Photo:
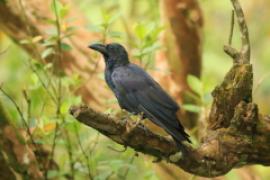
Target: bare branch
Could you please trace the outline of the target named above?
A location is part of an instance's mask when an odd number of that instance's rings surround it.
[[[140,124],[130,131],[130,129],[133,125],[133,121],[130,119],[117,120],[102,114],[96,112],[87,106],[72,107],[70,111],[73,116],[80,122],[97,130],[104,135],[118,143],[133,148],[135,151],[154,156],[159,159],[162,159],[170,163],[172,163],[190,173],[202,176],[211,177],[218,176],[226,173],[233,168],[242,166],[248,164],[257,164],[270,165],[270,157],[269,153],[270,149],[269,143],[270,137],[269,133],[270,127],[270,121],[266,121],[266,117],[259,119],[257,106],[253,104],[242,101],[236,108],[236,112],[233,118],[234,120],[232,124],[226,129],[219,129],[215,131],[209,131],[202,144],[197,149],[187,146],[187,155],[183,156],[178,152],[173,140],[153,133],[152,131]],[[256,133],[251,137],[251,135],[255,129]]]
[[[233,58],[235,64],[236,63],[242,63],[240,64],[250,63],[250,43],[249,38],[248,27],[247,27],[244,14],[240,4],[238,0],[231,0],[238,23],[240,30],[241,34],[242,46],[240,51],[237,50],[232,47],[231,46],[231,39],[233,31],[234,19],[232,16],[231,29],[231,30],[229,38],[229,45],[225,45],[224,47],[224,51],[230,56]]]
[[[241,6],[238,0],[231,0],[233,7],[234,7],[237,19],[241,34],[242,45],[241,52],[241,53],[243,57],[243,63],[249,63],[250,61],[250,45],[248,29],[245,19],[245,17]]]
[[[240,54],[237,49],[230,47],[232,46],[227,45],[223,45],[225,46],[222,48],[224,48],[224,52],[228,54],[234,61],[234,63],[236,63],[238,62],[234,60],[238,60],[240,58]]]
[[[228,43],[230,46],[232,43],[234,29],[234,10],[232,10],[231,21],[230,33]]]

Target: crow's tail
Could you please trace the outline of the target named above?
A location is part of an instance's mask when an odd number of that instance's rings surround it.
[[[187,150],[188,152],[187,148],[179,139],[172,136],[174,141],[175,141],[175,143],[177,147],[183,154],[187,154]]]
[[[179,126],[179,129],[172,128],[168,128],[167,131],[172,137],[175,142],[177,147],[181,152],[186,153],[187,153],[188,150],[187,149],[186,145],[183,144],[183,141],[187,141],[187,142],[191,143],[190,138],[189,140],[189,135],[185,132],[182,126]]]

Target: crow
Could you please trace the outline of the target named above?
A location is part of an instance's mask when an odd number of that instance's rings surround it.
[[[103,44],[96,43],[89,45],[89,48],[99,52],[103,55],[106,64],[105,73],[105,78],[106,82],[115,95],[121,108],[126,110],[134,114],[143,114],[143,118],[146,118],[150,120],[155,124],[164,129],[167,133],[171,135],[180,151],[185,151],[185,147],[182,143],[182,141],[187,141],[191,143],[189,136],[184,130],[176,114],[180,107],[177,104],[162,88],[150,75],[137,65],[130,63],[127,52],[123,46],[117,43]]]

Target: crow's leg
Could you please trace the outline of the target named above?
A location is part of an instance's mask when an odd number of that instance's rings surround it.
[[[127,132],[129,133],[135,129],[138,125],[142,125],[144,128],[144,121],[145,119],[143,114],[141,113],[139,113],[137,118],[138,118],[135,122],[131,124],[130,122],[130,124],[128,123],[129,126],[127,128]]]
[[[144,127],[145,117],[143,113],[138,114],[138,116],[139,116],[135,123],[135,126],[139,126],[137,125],[142,124]]]

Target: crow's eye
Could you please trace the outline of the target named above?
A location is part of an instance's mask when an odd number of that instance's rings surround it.
[[[117,48],[113,47],[115,46],[109,45],[108,45],[106,49],[107,49],[108,52],[112,53],[116,53],[117,52]]]
[[[107,50],[113,50],[113,47],[111,45],[107,45],[106,49],[107,47]]]

